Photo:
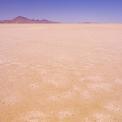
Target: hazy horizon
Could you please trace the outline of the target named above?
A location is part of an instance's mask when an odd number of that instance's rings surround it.
[[[22,16],[27,17],[31,19],[46,19],[51,20],[68,23],[85,22],[83,21],[87,22],[108,23],[121,23],[122,21],[122,13],[121,15],[122,7],[122,1],[120,0],[114,0],[108,1],[104,0],[100,1],[96,0],[66,0],[59,0],[61,1],[53,0],[46,0],[42,1],[36,0],[0,0],[0,20],[11,19],[17,16]]]

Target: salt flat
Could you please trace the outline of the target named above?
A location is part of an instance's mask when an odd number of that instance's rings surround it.
[[[122,24],[1,24],[0,27],[0,122],[122,122]]]

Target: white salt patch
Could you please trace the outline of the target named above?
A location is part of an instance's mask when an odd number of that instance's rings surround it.
[[[0,58],[0,65],[6,64],[11,62],[10,61],[5,59],[6,58],[2,58],[1,60]]]
[[[72,89],[74,90],[72,91],[79,92],[82,90],[79,88],[79,86],[74,85]]]
[[[61,87],[66,86],[68,82],[64,80],[65,81],[61,80],[50,80],[52,79],[46,81],[49,83],[50,83],[56,87]]]
[[[59,112],[58,113],[58,118],[62,120],[63,119],[68,118],[73,116],[73,113],[70,111],[61,111]]]
[[[86,117],[87,118],[84,118],[83,122],[92,122],[90,118]]]
[[[115,112],[120,112],[118,113],[122,112],[122,106],[119,105],[114,103],[109,103],[105,105],[105,108],[110,111]]]
[[[1,59],[0,61],[0,65],[4,63]]]
[[[98,83],[94,82],[92,84],[91,82],[88,86],[88,90],[89,89],[96,91],[101,90],[110,91],[112,87],[111,88],[111,84],[106,83],[102,82],[96,82]]]
[[[68,90],[70,91],[65,92],[64,97],[66,98],[73,97],[75,94],[76,93],[72,90]]]
[[[6,105],[14,105],[20,102],[21,100],[22,99],[18,96],[14,95],[9,95],[11,96],[7,96],[5,97],[1,100],[3,104],[4,103]]]
[[[94,113],[96,114],[92,114],[94,115],[92,116],[95,122],[111,122],[111,116],[109,114],[105,113]]]
[[[57,101],[59,99],[55,96],[49,96],[49,98],[48,99],[52,101]]]
[[[61,94],[57,95],[53,96],[55,95],[50,96],[49,99],[49,100],[54,101],[60,101],[62,99],[68,99],[72,98],[75,94],[72,90],[68,90],[70,91],[67,91]]]
[[[79,79],[81,80],[79,81],[84,81],[86,79],[83,77]]]
[[[87,99],[85,100],[89,99],[93,99],[93,96],[92,95],[89,91],[85,90],[87,91],[82,91],[80,94],[81,99]]]
[[[27,122],[40,122],[44,120],[45,120],[46,115],[42,112],[38,111],[30,111],[28,112],[23,115],[24,117],[21,118],[22,121]]]
[[[59,85],[58,81],[52,80],[51,79],[46,82],[53,84],[51,85],[58,86]]]
[[[94,64],[92,63],[88,63],[84,65],[83,64],[83,68],[88,70],[89,69],[93,68],[94,66]]]
[[[85,79],[92,81],[97,82],[103,81],[103,78],[100,76],[90,76]]]
[[[122,80],[120,79],[116,79],[114,82],[119,85],[122,85]]]
[[[46,76],[47,75],[47,71],[43,69],[43,70],[40,71],[41,75]]]

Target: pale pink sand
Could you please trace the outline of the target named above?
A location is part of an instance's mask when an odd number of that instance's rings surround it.
[[[39,24],[5,24],[0,26],[0,122],[122,122],[122,24]]]

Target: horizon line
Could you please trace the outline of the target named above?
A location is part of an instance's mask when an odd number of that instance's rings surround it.
[[[64,23],[69,24],[122,24],[122,22],[118,22],[106,21],[107,22],[101,21],[87,21],[89,20],[84,21],[80,20],[82,21],[72,22],[67,22],[59,21],[55,20],[57,21],[53,20],[44,18],[41,19],[37,18],[32,17],[34,18],[26,16],[19,15],[14,17],[10,17],[7,19],[8,18],[4,19],[0,19],[0,21],[12,20],[18,17],[24,17],[31,20],[46,20],[55,22],[59,22],[56,24],[66,24]],[[38,24],[40,23],[35,23]],[[2,24],[1,22],[0,24]],[[10,24],[12,24],[11,22]],[[19,22],[18,24],[20,24]],[[3,22],[3,24],[4,24],[4,23]],[[16,24],[17,24],[17,23],[16,22]]]

